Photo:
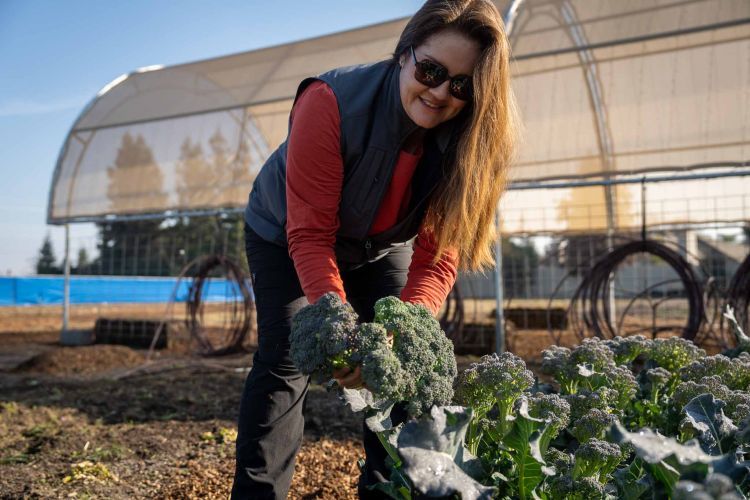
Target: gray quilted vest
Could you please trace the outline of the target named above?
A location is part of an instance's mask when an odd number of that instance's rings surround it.
[[[337,99],[341,123],[340,139],[344,168],[344,176],[339,214],[340,226],[337,234],[335,250],[339,268],[350,269],[383,256],[393,247],[410,245],[419,230],[430,198],[449,167],[451,152],[455,150],[454,119],[428,131],[425,138],[423,155],[412,180],[412,194],[408,214],[394,226],[381,233],[368,236],[381,202],[387,190],[402,144],[417,127],[406,114],[401,103],[399,89],[399,65],[389,60],[373,64],[340,68],[303,81],[297,89],[297,98],[312,81],[321,80],[331,87]],[[267,160],[254,182],[244,216],[248,225],[263,239],[286,247],[286,217],[287,213],[285,187],[287,142],[285,140]]]

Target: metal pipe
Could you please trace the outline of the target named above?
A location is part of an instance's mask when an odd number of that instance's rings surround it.
[[[750,169],[738,171],[694,174],[631,178],[623,179],[612,179],[614,178],[587,181],[583,180],[579,181],[553,182],[519,182],[510,184],[508,190],[558,189],[564,189],[578,187],[596,186],[619,185],[648,183],[701,180],[712,179],[750,176]]]
[[[495,256],[496,262],[494,278],[496,306],[495,311],[495,353],[501,353],[505,351],[505,339],[504,316],[503,302],[504,290],[502,274],[503,265],[502,264],[502,236],[500,228],[500,211],[498,208],[495,213],[495,223],[497,230],[497,236],[495,242]]]
[[[63,333],[69,329],[69,319],[70,285],[70,274],[71,268],[70,263],[69,240],[69,225],[65,223],[64,272],[63,307],[62,329]]]

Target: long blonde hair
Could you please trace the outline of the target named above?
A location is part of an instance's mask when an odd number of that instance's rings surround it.
[[[516,147],[518,122],[515,100],[510,84],[510,46],[505,33],[501,16],[490,0],[428,0],[410,20],[401,35],[394,54],[396,61],[412,46],[417,47],[433,35],[444,30],[452,30],[462,33],[480,44],[481,54],[473,73],[473,98],[465,108],[461,122],[462,129],[453,154],[453,164],[446,179],[442,181],[431,201],[423,224],[433,232],[438,249],[436,259],[448,249],[457,249],[461,268],[476,270],[494,265],[491,245],[496,237],[494,214],[501,195],[505,188],[507,172]]]

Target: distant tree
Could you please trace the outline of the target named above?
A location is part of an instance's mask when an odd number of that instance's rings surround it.
[[[163,174],[143,136],[139,134],[134,138],[130,133],[126,132],[122,137],[114,164],[107,167],[108,184],[107,193],[111,209],[118,213],[133,213],[153,211],[164,211],[167,205],[167,195],[163,190]]]
[[[61,274],[62,270],[61,266],[57,265],[53,246],[49,234],[45,238],[36,260],[36,274]]]
[[[72,273],[75,274],[86,274],[90,273],[91,261],[88,255],[86,248],[81,247],[78,252],[76,265],[74,267]]]
[[[178,203],[180,207],[190,209],[210,207],[215,204],[216,190],[216,179],[215,170],[206,162],[200,142],[193,144],[189,137],[182,142],[180,157],[176,166]]]

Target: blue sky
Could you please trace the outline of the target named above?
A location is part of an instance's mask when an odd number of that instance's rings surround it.
[[[422,4],[420,0],[327,0],[323,1],[283,0],[269,1],[127,0],[0,0],[0,212],[0,274],[28,274],[32,272],[33,262],[46,234],[51,234],[57,257],[62,258],[64,234],[62,227],[46,226],[47,196],[56,159],[67,132],[83,107],[101,88],[115,78],[136,68],[158,64],[169,65],[224,55],[307,38],[410,15]],[[92,225],[72,225],[72,255],[84,241],[90,241],[94,233]]]

